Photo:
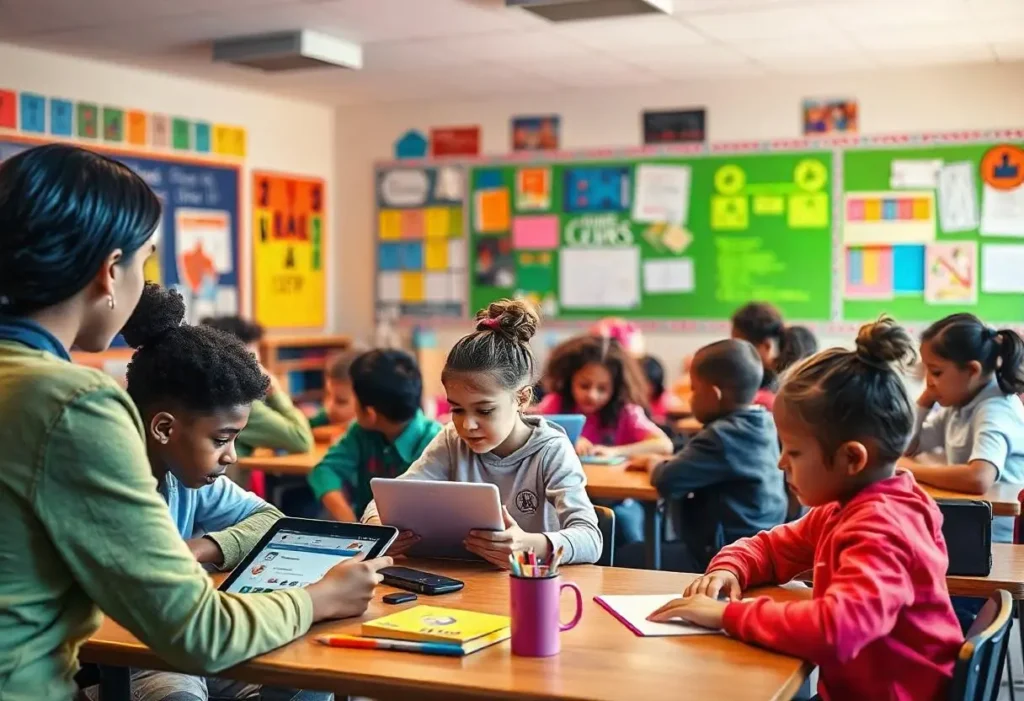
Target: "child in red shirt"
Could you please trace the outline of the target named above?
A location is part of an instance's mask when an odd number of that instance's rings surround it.
[[[948,562],[938,507],[908,473],[894,471],[913,429],[913,407],[892,365],[913,356],[911,337],[888,319],[861,327],[855,352],[834,348],[803,361],[788,374],[775,403],[774,415],[783,448],[780,466],[801,502],[813,508],[804,518],[725,547],[709,564],[707,574],[691,583],[683,596],[652,615],[652,621],[679,618],[710,628],[722,628],[736,638],[808,660],[820,667],[819,695],[825,701],[884,699],[915,701],[945,698],[963,636],[951,605],[945,579]],[[740,601],[741,591],[758,585],[786,582],[805,570],[813,570],[813,597],[807,601],[778,603],[766,598]],[[721,593],[731,601],[718,601]]]

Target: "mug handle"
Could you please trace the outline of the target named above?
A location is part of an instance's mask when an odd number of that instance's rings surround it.
[[[583,611],[582,593],[575,583],[569,582],[565,582],[560,585],[560,593],[568,588],[574,592],[576,601],[576,611],[572,620],[568,623],[560,623],[560,632],[571,630],[578,624],[581,619]]]

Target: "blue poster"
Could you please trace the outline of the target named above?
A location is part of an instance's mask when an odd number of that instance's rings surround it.
[[[46,98],[41,95],[24,92],[20,94],[20,109],[21,119],[20,128],[22,132],[39,133],[45,133],[46,129]]]
[[[630,196],[631,192],[629,167],[615,167],[582,167],[566,169],[564,173],[564,204],[563,209],[565,213],[617,212],[630,210]]]
[[[73,136],[73,124],[74,106],[72,102],[67,100],[52,98],[50,101],[50,133],[56,136],[69,137]]]

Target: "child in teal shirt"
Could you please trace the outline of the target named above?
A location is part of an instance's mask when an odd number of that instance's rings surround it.
[[[380,349],[368,352],[358,357],[350,366],[350,379],[355,398],[355,421],[342,439],[330,449],[318,466],[309,474],[308,481],[315,495],[334,519],[345,522],[356,522],[372,498],[369,481],[375,477],[393,478],[403,474],[441,430],[441,425],[425,416],[420,408],[422,397],[422,378],[413,357],[399,350]]]

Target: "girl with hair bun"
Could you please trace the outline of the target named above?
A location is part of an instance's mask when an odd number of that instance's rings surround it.
[[[564,431],[540,417],[523,415],[531,401],[535,364],[530,341],[538,329],[539,317],[534,307],[521,300],[501,300],[478,312],[476,330],[458,341],[448,354],[442,377],[453,419],[399,479],[446,480],[495,484],[499,489],[505,524],[504,532],[474,531],[466,535],[466,549],[499,567],[508,568],[510,553],[532,549],[542,558],[562,549],[564,563],[593,563],[601,556],[602,539],[593,505],[586,494],[583,468]],[[389,552],[397,554],[414,544],[416,539],[405,534]],[[363,521],[380,523],[374,503],[368,505]]]
[[[682,597],[650,616],[653,621],[679,618],[713,629],[723,629],[733,637],[809,661],[820,668],[820,697],[834,701],[890,698],[945,699],[963,637],[948,594],[945,578],[948,562],[939,508],[907,472],[896,472],[896,463],[907,444],[913,425],[912,406],[897,370],[913,357],[913,343],[906,331],[887,318],[861,328],[853,352],[836,347],[805,359],[786,374],[773,411],[783,449],[780,466],[800,501],[811,508],[805,517],[727,546],[710,562],[706,574],[689,585]],[[782,603],[765,598],[741,599],[744,589],[787,581],[813,567],[813,594],[810,600]]]

